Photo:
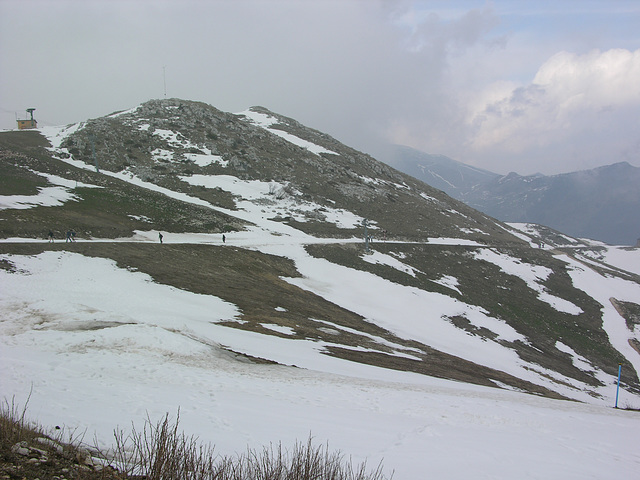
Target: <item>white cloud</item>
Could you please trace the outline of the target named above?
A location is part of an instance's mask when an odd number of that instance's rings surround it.
[[[554,56],[541,67],[533,81],[534,84],[550,87],[557,96],[584,96],[586,105],[598,107],[614,104],[622,104],[630,101],[636,103],[640,102],[640,49],[633,52],[623,49],[613,49],[603,52],[596,50],[584,55],[578,55],[565,52],[560,52]]]
[[[558,160],[559,155],[581,156],[585,159],[592,158],[594,154],[613,157],[611,161],[624,160],[640,139],[637,129],[637,121],[640,108],[640,50],[613,49],[603,52],[595,50],[583,55],[560,51],[542,65],[530,84],[518,86],[503,82],[492,84],[469,101],[465,121],[471,132],[466,148],[469,155],[481,156],[490,151],[492,155],[500,154],[521,155],[547,155],[548,165]]]

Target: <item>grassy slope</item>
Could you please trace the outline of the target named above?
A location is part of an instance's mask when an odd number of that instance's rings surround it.
[[[53,158],[46,149],[48,141],[37,132],[0,132],[0,175],[3,194],[34,195],[38,188],[46,185],[46,179],[32,171],[56,175],[87,184],[95,185],[103,188],[76,188],[74,192],[80,201],[69,201],[62,207],[39,207],[23,210],[0,210],[1,231],[0,235],[5,238],[14,236],[38,238],[45,238],[51,229],[57,238],[63,238],[67,230],[74,229],[79,237],[114,238],[131,236],[135,230],[157,230],[178,232],[191,231],[214,233],[242,228],[242,222],[210,209],[174,200],[162,194],[139,187],[90,171],[80,169]],[[144,220],[134,218],[144,216]]]

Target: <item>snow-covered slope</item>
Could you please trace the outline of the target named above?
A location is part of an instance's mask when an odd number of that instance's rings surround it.
[[[619,406],[640,408],[637,380],[640,356],[633,346],[640,334],[632,309],[640,297],[637,249],[609,249],[572,239],[562,241],[529,225],[493,226],[402,177],[381,179],[363,169],[349,176],[355,183],[334,191],[358,192],[412,191],[416,209],[436,205],[452,223],[436,227],[443,232],[461,232],[456,236],[419,234],[409,239],[383,233],[386,217],[358,203],[341,202],[338,194],[326,201],[294,180],[248,176],[241,163],[218,145],[187,138],[186,133],[152,126],[153,119],[139,118],[132,125],[166,142],[149,150],[150,167],[101,168],[62,145],[78,127],[45,130],[55,159],[20,158],[30,171],[11,166],[30,182],[0,199],[6,235],[0,244],[0,319],[1,393],[22,402],[32,388],[29,413],[43,423],[85,429],[108,445],[112,428],[179,411],[183,428],[227,453],[282,440],[285,445],[309,437],[374,465],[380,460],[400,478],[601,478],[634,476],[640,461],[634,441],[640,421],[637,412],[615,410],[617,358],[624,366]],[[343,146],[261,109],[235,117],[276,140],[268,146],[283,151],[282,140],[305,152],[300,163],[346,156]],[[29,238],[20,232],[25,218],[39,222],[39,211],[64,222],[82,222],[78,208],[91,202],[90,216],[103,218],[101,235],[79,235],[76,243]],[[233,229],[219,230],[220,223],[200,223],[192,228],[161,228],[162,214],[147,205],[147,198],[183,215],[220,218]],[[157,177],[153,165],[180,167],[175,176]],[[364,217],[375,237],[367,253],[362,238]],[[132,234],[111,236],[104,223],[120,233],[135,225]],[[581,403],[534,396],[529,393],[574,399]],[[513,234],[521,238],[506,248],[504,239]],[[132,118],[137,109],[112,118]],[[135,200],[124,203],[129,188]],[[492,237],[492,227],[505,233]],[[624,265],[616,259],[624,251]]]
[[[274,324],[265,326],[281,332],[282,336],[263,335],[222,326],[216,323],[239,315],[235,307],[213,296],[195,294],[155,283],[149,276],[117,267],[114,262],[67,252],[47,252],[34,257],[4,255],[22,274],[2,273],[2,391],[14,394],[20,403],[32,388],[28,414],[47,424],[85,431],[87,440],[96,437],[107,447],[116,424],[126,429],[132,420],[139,425],[147,415],[154,419],[180,409],[181,427],[216,445],[218,453],[231,453],[281,440],[286,445],[311,436],[371,465],[383,460],[387,470],[395,469],[395,478],[469,478],[561,478],[566,479],[624,477],[632,479],[640,463],[636,442],[640,419],[637,413],[611,409],[610,405],[589,406],[363,365],[322,355],[324,344],[308,340],[287,340],[288,331]],[[244,361],[230,350],[277,361],[283,365],[259,365]],[[635,399],[623,390],[620,405],[637,404]],[[337,332],[345,327],[327,323],[324,328]],[[499,352],[483,352],[500,359]]]

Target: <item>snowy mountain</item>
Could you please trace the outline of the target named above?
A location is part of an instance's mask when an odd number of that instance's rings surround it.
[[[470,192],[479,186],[487,183],[500,177],[500,175],[486,170],[476,168],[457,161],[443,155],[429,154],[403,145],[391,145],[384,161],[395,168],[416,178],[446,193],[452,197],[461,200]]]
[[[605,477],[612,468],[618,475],[636,471],[640,458],[631,441],[624,442],[615,461],[603,460],[620,438],[631,440],[640,423],[637,413],[614,409],[618,368],[621,364],[620,406],[640,408],[640,256],[638,249],[577,240],[550,229],[527,224],[502,224],[429,186],[296,121],[258,107],[233,115],[201,103],[173,99],[151,101],[127,111],[65,127],[0,133],[0,327],[3,395],[24,399],[32,386],[31,411],[41,421],[87,429],[107,441],[110,430],[145,416],[180,410],[183,426],[228,453],[275,440],[289,441],[314,436],[361,459],[384,462],[402,478],[424,478],[425,472],[450,478],[511,478],[526,470],[531,478],[549,478],[562,469],[561,478]]]
[[[612,245],[635,245],[640,235],[640,169],[624,162],[588,170],[557,175],[547,176],[541,174],[524,176],[513,173],[503,176],[469,166],[440,155],[431,155],[407,147],[395,146],[386,160],[389,164],[445,192],[455,198],[491,216],[506,222],[534,223],[548,226],[579,238],[589,238],[606,242]]]

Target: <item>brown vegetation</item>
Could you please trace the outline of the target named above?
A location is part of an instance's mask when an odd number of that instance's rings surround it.
[[[291,450],[284,449],[281,444],[265,446],[261,451],[248,449],[246,453],[229,456],[216,455],[212,446],[203,444],[195,437],[179,432],[179,414],[174,423],[168,416],[155,423],[148,419],[141,430],[133,429],[129,435],[118,429],[114,433],[114,448],[106,452],[98,448],[86,448],[79,437],[71,435],[69,441],[63,442],[64,431],[53,429],[54,434],[48,433],[40,426],[28,422],[25,417],[26,407],[21,409],[15,403],[6,401],[0,408],[0,479],[79,480],[284,480],[383,480],[390,477],[384,476],[381,465],[369,472],[365,463],[355,466],[339,452],[329,450],[328,446],[315,446],[311,438],[305,443],[296,443]]]

